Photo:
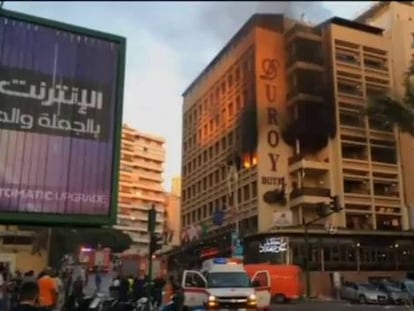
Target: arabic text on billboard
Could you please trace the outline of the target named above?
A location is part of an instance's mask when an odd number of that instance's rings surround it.
[[[121,104],[117,99],[119,59],[123,51],[117,42],[97,38],[6,17],[0,15],[0,212],[37,214],[109,216],[111,203],[113,152],[116,121],[116,106]]]

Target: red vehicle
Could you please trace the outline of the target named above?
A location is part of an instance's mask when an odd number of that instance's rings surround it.
[[[265,263],[260,264],[250,264],[244,265],[244,267],[249,276],[253,276],[257,271],[264,270],[269,271],[270,276],[271,280],[271,293],[273,301],[279,303],[283,303],[292,300],[297,299],[301,296],[302,292],[301,275],[301,270],[299,266],[293,265],[271,264]]]
[[[110,271],[111,267],[111,249],[109,248],[95,249],[82,247],[79,254],[79,262],[87,266],[88,271],[93,271],[97,270],[99,271],[106,272]]]

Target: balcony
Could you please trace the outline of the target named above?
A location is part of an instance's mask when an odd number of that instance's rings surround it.
[[[350,80],[345,82],[338,79],[337,90],[338,96],[345,98],[362,98],[363,96],[363,92],[362,92],[360,83],[356,82]]]
[[[140,181],[135,185],[136,188],[141,189],[149,190],[151,191],[164,193],[164,191],[161,185],[162,184],[156,183],[152,183]]]
[[[366,74],[380,75],[383,77],[388,74],[388,70],[387,59],[385,58],[375,58],[365,57],[364,60],[364,67]]]
[[[352,127],[361,128],[365,130],[365,122],[363,117],[364,116],[357,112],[343,111],[341,110],[339,115],[340,119],[340,124],[341,126]]]
[[[163,178],[162,178],[161,174],[156,173],[152,173],[140,171],[137,174],[139,179],[145,179],[162,183],[163,182]]]
[[[136,148],[133,154],[138,157],[141,158],[143,158],[155,161],[162,163],[165,162],[165,154],[163,154],[156,152],[149,151],[145,151],[139,148]]]
[[[386,124],[385,123],[373,118],[369,118],[369,126],[370,130],[375,131],[387,132],[391,134],[393,134],[393,129],[392,125]]]
[[[330,199],[330,189],[318,187],[303,187],[301,188],[297,188],[292,190],[290,194],[290,207],[294,207],[300,205],[313,205],[322,202],[329,203]]]
[[[329,171],[329,167],[328,158],[322,161],[315,159],[310,159],[304,158],[304,156],[300,154],[293,156],[289,158],[288,163],[289,161],[289,172],[292,173],[299,171],[304,171],[307,176],[317,176],[325,173]]]
[[[322,41],[321,34],[320,30],[313,27],[311,27],[301,24],[296,24],[286,32],[285,36],[285,40],[288,42],[292,41],[292,40],[301,38],[320,42]]]
[[[288,58],[287,62],[288,74],[294,70],[299,68],[313,70],[322,71],[324,70],[323,63],[324,65],[323,59],[322,44],[319,42],[304,39],[296,38],[288,47]]]
[[[158,164],[150,161],[134,160],[131,164],[135,167],[137,167],[143,169],[151,170],[157,172],[163,173],[163,166],[162,164]]]

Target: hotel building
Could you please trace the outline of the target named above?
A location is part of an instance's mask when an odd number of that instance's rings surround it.
[[[129,234],[133,242],[132,248],[143,253],[148,252],[149,237],[148,230],[148,210],[154,205],[157,211],[156,222],[157,220],[156,232],[161,234],[163,232],[165,216],[165,199],[163,187],[163,177],[165,157],[164,139],[153,135],[140,132],[124,124],[122,131],[122,137],[120,170],[118,200],[118,209],[117,224],[115,228]]]
[[[309,228],[310,240],[309,260],[312,277],[319,280],[312,289],[313,294],[330,292],[330,275],[332,271],[341,271],[346,280],[363,280],[376,275],[404,276],[407,270],[413,269],[414,247],[404,191],[399,135],[398,131],[365,116],[361,111],[370,97],[388,92],[394,85],[391,39],[380,28],[335,17],[317,26],[306,25],[275,14],[256,14],[245,24],[183,94],[182,225],[184,230],[202,224],[208,227],[208,236],[184,241],[188,244],[170,256],[181,256],[180,262],[193,259],[189,264],[196,265],[205,250],[214,248],[219,255],[228,256],[230,236],[237,223],[244,240],[244,258],[246,262],[262,262],[291,263],[303,266],[305,253],[303,224],[317,217],[319,203],[329,204],[332,196],[338,196],[342,211],[318,221]],[[276,238],[288,244],[288,251],[277,254],[261,253],[258,248],[267,238]],[[235,166],[238,174],[229,173]],[[287,222],[280,223],[282,215]]]

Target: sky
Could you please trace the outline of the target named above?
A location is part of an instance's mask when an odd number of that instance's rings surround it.
[[[85,1],[73,2],[48,2],[36,1],[30,2],[6,1],[3,6],[6,9],[56,20],[123,36],[127,38],[127,51],[123,122],[141,131],[163,136],[166,140],[165,189],[170,190],[172,176],[179,175],[181,170],[182,94],[187,87],[229,40],[253,13],[283,13],[291,17],[301,18],[316,23],[334,16],[353,18],[375,2],[369,1],[350,2],[342,1],[330,2],[326,1],[318,2],[199,2],[91,2]]]

